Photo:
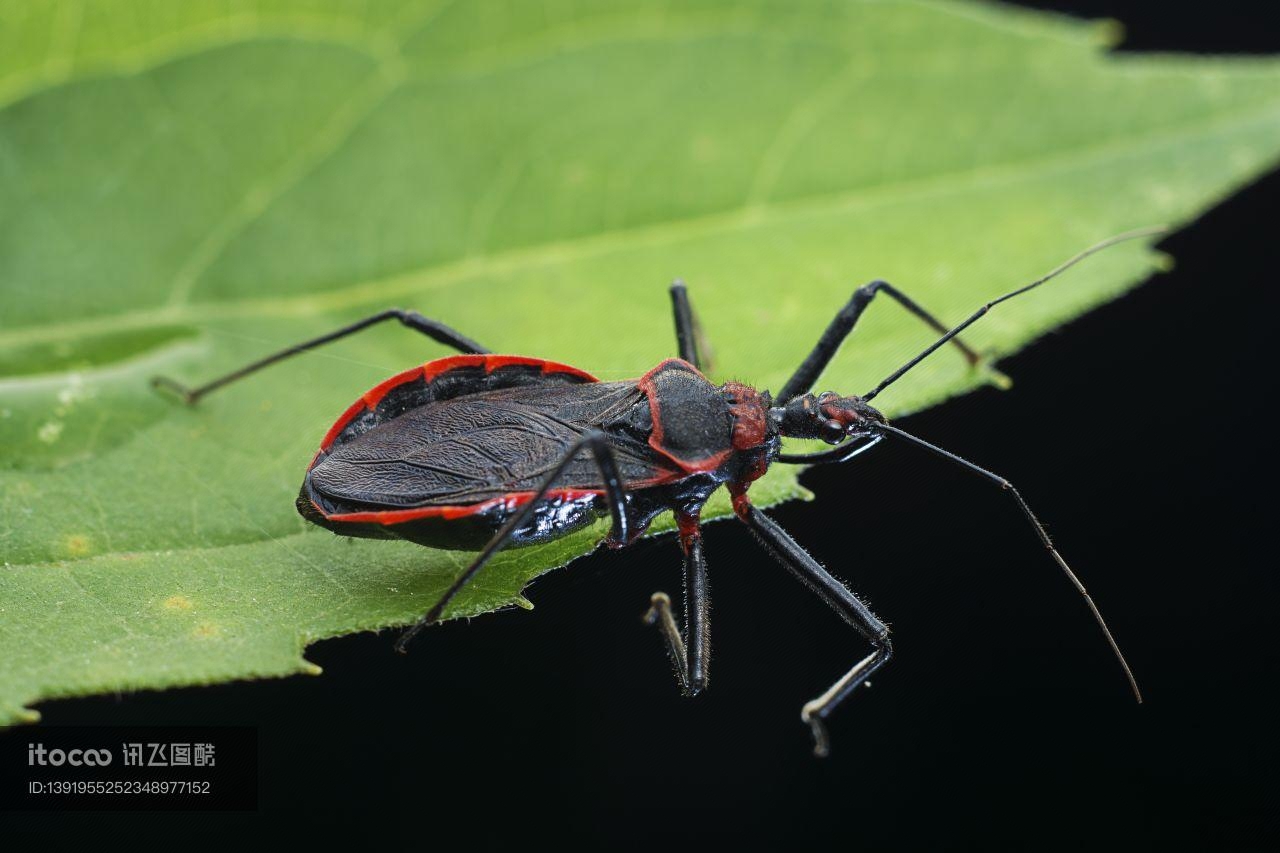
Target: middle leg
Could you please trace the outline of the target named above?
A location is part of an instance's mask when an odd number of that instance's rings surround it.
[[[696,314],[691,305],[685,283],[678,279],[669,287],[677,338],[678,357],[688,362],[700,371],[708,371],[711,366],[711,353]]]
[[[699,508],[689,512],[676,512],[680,541],[684,554],[685,606],[685,627],[682,632],[672,613],[670,597],[664,592],[654,592],[650,608],[643,617],[645,624],[658,627],[665,641],[682,690],[686,695],[693,696],[705,689],[709,680],[710,640],[709,609],[709,587],[700,529]]]

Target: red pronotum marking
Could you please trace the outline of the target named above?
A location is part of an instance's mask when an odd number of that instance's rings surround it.
[[[693,365],[681,359],[673,358],[665,360],[642,376],[637,382],[637,386],[648,396],[653,424],[648,444],[655,450],[679,466],[683,472],[690,474],[714,471],[726,460],[732,451],[727,450],[702,460],[691,461],[682,459],[674,455],[664,444],[664,432],[661,419],[659,398],[653,383],[653,376],[669,366],[680,366],[700,377],[704,376]]]

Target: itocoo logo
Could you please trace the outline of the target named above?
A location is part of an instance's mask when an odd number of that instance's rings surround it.
[[[109,765],[112,761],[112,755],[109,749],[73,749],[65,751],[61,749],[46,750],[43,744],[28,744],[28,760],[29,766],[101,766]]]

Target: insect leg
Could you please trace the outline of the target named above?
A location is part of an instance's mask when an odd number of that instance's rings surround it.
[[[529,500],[503,524],[468,567],[419,621],[405,631],[396,643],[396,651],[405,652],[409,641],[422,629],[438,620],[449,603],[502,548],[506,546],[515,532],[532,517],[538,503],[559,480],[568,466],[583,449],[590,452],[599,470],[612,519],[611,540],[624,543],[630,538],[630,525],[627,515],[625,493],[613,453],[603,433],[594,430],[583,434],[565,453],[557,465],[545,478]]]
[[[677,338],[678,357],[688,362],[701,371],[709,370],[711,366],[711,351],[706,341],[696,314],[693,310],[688,295],[686,286],[682,280],[677,279],[670,287],[670,292]]]
[[[159,376],[152,378],[152,386],[172,391],[189,404],[193,404],[208,393],[290,357],[353,334],[386,320],[395,319],[404,325],[462,353],[488,353],[489,350],[449,327],[415,312],[398,309],[388,309],[334,331],[283,349],[192,389],[168,377]]]
[[[821,757],[829,754],[829,740],[824,721],[838,705],[890,659],[892,650],[888,629],[855,594],[823,568],[774,521],[753,506],[742,496],[735,499],[735,507],[739,517],[752,531],[767,551],[868,640],[874,650],[832,685],[826,692],[803,706],[801,717],[810,727],[815,741],[814,754]]]
[[[783,405],[792,399],[811,390],[843,342],[853,329],[863,312],[877,294],[882,292],[891,297],[911,313],[941,334],[948,332],[948,327],[917,303],[885,281],[876,280],[856,290],[846,305],[840,310],[824,332],[818,342],[777,396],[774,405]],[[957,337],[950,341],[960,350],[972,366],[980,361],[979,355]]]
[[[710,648],[709,601],[709,585],[700,529],[699,508],[691,512],[677,512],[677,518],[684,558],[685,598],[685,629],[681,630],[672,614],[670,597],[664,592],[654,592],[650,607],[643,618],[646,624],[658,627],[664,638],[683,692],[689,696],[698,695],[709,683]]]

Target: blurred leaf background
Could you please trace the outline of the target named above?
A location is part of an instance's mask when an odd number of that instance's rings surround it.
[[[664,286],[685,276],[718,356],[715,375],[777,388],[856,285],[883,276],[951,320],[1101,238],[1132,227],[1185,221],[1274,164],[1280,152],[1280,62],[1106,54],[1115,28],[969,2],[390,2],[0,2],[0,666],[0,722],[34,719],[27,705],[42,698],[314,671],[301,655],[310,640],[413,621],[465,564],[467,556],[390,543],[350,543],[305,527],[292,508],[301,475],[327,425],[354,398],[387,375],[445,351],[401,329],[383,328],[280,367],[188,410],[148,389],[158,371],[194,381],[394,303],[446,321],[492,348],[568,361],[609,380],[637,375],[675,349]],[[973,330],[972,341],[996,357],[1147,278],[1159,258],[1140,242],[1111,249],[1034,296],[1004,305]],[[930,340],[926,330],[894,306],[876,305],[824,380],[824,387],[861,392]],[[500,557],[451,612],[468,616],[517,602],[527,580],[590,549],[600,530]],[[986,381],[943,351],[880,399],[891,415],[922,407]],[[755,489],[764,504],[800,494],[792,473],[775,471]]]

